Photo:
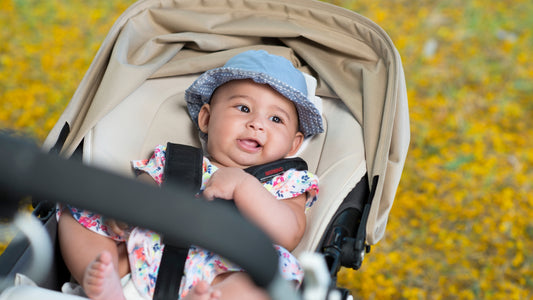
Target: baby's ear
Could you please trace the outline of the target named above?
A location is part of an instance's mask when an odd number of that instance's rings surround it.
[[[297,132],[293,140],[292,146],[287,156],[291,156],[295,155],[298,151],[304,140],[304,136],[303,133],[299,132]]]
[[[204,104],[201,108],[198,115],[198,126],[200,130],[202,132],[207,134],[209,121],[210,119],[210,105],[208,104]]]

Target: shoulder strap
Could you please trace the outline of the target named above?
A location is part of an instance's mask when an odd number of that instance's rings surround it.
[[[261,182],[263,183],[276,176],[281,174],[290,169],[303,170],[308,170],[308,165],[302,158],[296,157],[294,158],[287,158],[261,165],[249,167],[245,171],[254,176]]]
[[[203,155],[202,150],[198,148],[180,144],[168,143],[165,156],[165,165],[163,187],[174,184],[179,186],[180,189],[185,189],[192,194],[196,194],[201,188]],[[179,285],[183,272],[188,251],[188,247],[184,248],[166,244],[163,251],[156,282],[153,298],[155,300],[179,299]]]
[[[165,159],[166,161],[165,166],[163,185],[176,184],[186,189],[195,195],[200,189],[202,181],[202,174],[203,154],[202,149],[186,145],[170,143],[167,144]]]
[[[165,159],[166,159],[163,184],[177,184],[188,188],[195,193],[201,188],[202,175],[203,153],[202,149],[186,145],[170,143],[170,141],[167,145]],[[281,174],[289,169],[304,170],[308,170],[308,165],[303,159],[299,157],[293,158],[286,158],[261,165],[249,167],[245,171],[257,178],[260,182],[264,183],[273,177]]]

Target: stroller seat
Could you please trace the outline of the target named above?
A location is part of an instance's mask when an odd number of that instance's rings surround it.
[[[185,89],[196,79],[199,74],[184,76],[149,79],[112,110],[85,136],[83,146],[83,160],[87,164],[107,169],[125,176],[133,176],[130,160],[148,158],[156,145],[174,142],[201,147],[197,129],[189,118],[184,97]],[[350,192],[366,173],[362,130],[360,125],[342,102],[331,94],[327,96],[321,96],[323,105],[323,117],[325,132],[309,140],[298,154],[308,163],[310,171],[318,175],[320,179],[319,199],[307,214],[307,227],[302,241],[295,251],[296,255],[305,251],[315,251],[322,239],[322,235],[343,199]],[[280,49],[289,54],[289,49]],[[272,51],[273,47],[262,47],[268,49]]]

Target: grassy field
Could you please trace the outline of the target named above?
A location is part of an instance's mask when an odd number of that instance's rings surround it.
[[[533,2],[529,0],[505,0],[501,1],[459,0],[387,0],[333,1],[327,1],[354,10],[373,20],[388,32],[401,54],[406,74],[412,131],[410,150],[385,237],[368,256],[360,271],[342,270],[338,282],[352,290],[357,299],[527,299],[533,297],[533,120]],[[30,136],[38,143],[43,140],[70,98],[115,18],[134,1],[70,1],[0,0],[0,114],[0,128],[16,130]]]

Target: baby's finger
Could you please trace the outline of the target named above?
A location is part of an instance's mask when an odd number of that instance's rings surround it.
[[[111,229],[111,231],[117,235],[121,236],[125,234],[124,233],[123,228],[122,230],[114,219],[109,219],[105,221],[109,229]]]
[[[202,191],[201,196],[205,199],[210,201],[214,199],[214,196],[213,189],[212,189],[208,187]]]
[[[118,227],[123,230],[127,229],[130,226],[126,223],[121,221],[116,221]]]

